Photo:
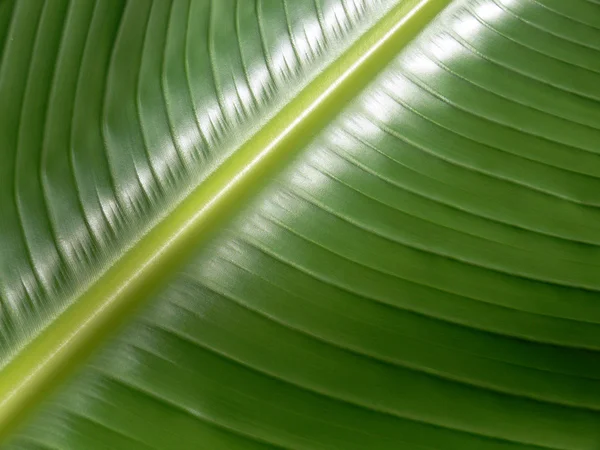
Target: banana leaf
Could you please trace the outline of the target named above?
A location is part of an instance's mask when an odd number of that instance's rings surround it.
[[[600,449],[600,1],[587,0],[0,0],[0,448],[12,450],[285,449],[594,450]]]

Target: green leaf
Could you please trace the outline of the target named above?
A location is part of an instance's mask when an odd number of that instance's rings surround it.
[[[591,450],[600,447],[600,209],[600,4],[591,0],[468,0],[445,1],[235,1],[36,2],[0,2],[0,102],[0,212],[0,433],[6,449],[236,449],[277,447],[299,449],[542,449]]]

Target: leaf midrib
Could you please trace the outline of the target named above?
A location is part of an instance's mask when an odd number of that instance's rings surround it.
[[[172,212],[153,228],[103,274],[64,312],[19,353],[2,371],[0,379],[0,442],[7,437],[35,406],[120,325],[124,324],[135,310],[164,284],[173,273],[229,218],[263,185],[268,175],[278,170],[343,108],[428,22],[448,4],[450,0],[408,0],[393,8],[346,51],[303,89],[300,93],[183,200]]]

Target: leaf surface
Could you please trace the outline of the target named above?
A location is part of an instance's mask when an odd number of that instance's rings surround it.
[[[29,416],[5,446],[10,449],[194,449],[277,448],[546,449],[593,450],[600,444],[599,210],[600,142],[600,4],[587,0],[458,0],[429,22],[444,3],[290,2],[285,3],[158,2],[74,4],[2,3],[0,19],[9,22],[0,74],[2,150],[10,163],[4,167],[2,282],[4,371],[5,418],[14,398],[22,398]],[[41,406],[42,390],[71,373],[77,362],[92,352],[94,357]],[[38,377],[31,395],[18,393],[20,376]],[[111,320],[131,322],[106,343]],[[54,357],[53,344],[82,349]]]

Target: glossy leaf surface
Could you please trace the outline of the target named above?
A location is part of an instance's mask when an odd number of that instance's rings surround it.
[[[181,1],[170,2],[132,1],[73,2],[53,0],[46,2],[3,2],[0,12],[6,33],[0,78],[2,97],[0,128],[3,162],[1,169],[2,250],[0,257],[2,298],[0,348],[4,357],[23,344],[93,278],[101,265],[113,264],[126,246],[140,237],[154,220],[169,212],[173,203],[206,176],[363,31],[385,12],[392,2],[326,1],[309,2]]]
[[[236,205],[236,213],[155,293],[148,293],[147,304],[113,340],[96,342],[92,359],[17,430],[5,446],[9,449],[232,449],[261,448],[326,449],[596,449],[600,444],[600,257],[600,5],[589,0],[457,0],[423,27],[423,32],[395,55],[378,75],[318,131],[300,128],[308,137],[291,164],[266,171],[257,194]],[[43,236],[53,230],[50,213],[6,214],[7,222],[21,216],[24,252],[36,281],[29,285],[16,257],[2,259],[21,277],[22,297],[9,297],[19,284],[6,277],[2,299],[19,321],[6,319],[6,329],[32,336],[43,321],[52,321],[66,289],[78,290],[82,277],[49,275],[53,247],[71,273],[98,270],[102,261],[115,261],[147,220],[170,215],[170,204],[183,196],[288,101],[324,66],[335,68],[348,37],[357,38],[393,5],[347,2],[320,4],[293,2],[223,8],[223,14],[260,22],[261,14],[284,14],[263,22],[273,37],[237,66],[229,60],[232,52],[212,50],[203,28],[194,25],[207,57],[192,44],[182,53],[175,17],[213,18],[219,32],[226,30],[215,11],[201,15],[201,0],[183,9],[177,1],[168,13],[155,12],[157,1],[145,17],[127,4],[117,22],[130,19],[105,41],[115,47],[104,61],[99,50],[88,57],[107,72],[80,79],[106,87],[101,125],[85,126],[85,114],[74,114],[72,127],[91,139],[89,130],[104,130],[92,152],[72,151],[73,168],[80,155],[94,175],[120,157],[113,194],[98,195],[90,207],[82,187],[83,206],[105,212],[97,230],[116,237],[80,245],[73,230],[62,238]],[[22,105],[28,129],[3,120],[2,134],[17,133],[4,149],[22,148],[10,169],[19,209],[36,206],[24,194],[46,192],[27,177],[28,150],[40,152],[34,126],[59,134],[60,127],[44,127],[44,119],[26,114],[43,112],[35,102],[52,97],[27,93],[27,77],[1,78],[23,83],[23,95],[11,85],[9,100]],[[281,68],[264,56],[283,48],[281,63],[298,64],[297,75],[269,78],[273,92],[223,86],[227,82],[260,80],[259,64]],[[323,31],[318,58],[274,26],[294,14]],[[132,58],[160,34],[142,32],[154,19],[171,39],[155,72]],[[19,21],[5,4],[2,14],[34,33],[44,22]],[[328,30],[325,12],[336,10],[344,32]],[[186,119],[196,134],[184,170]],[[204,69],[222,76],[222,87],[207,87]],[[216,42],[260,43],[260,37],[239,41],[230,32]],[[74,227],[87,217],[85,211],[59,226]],[[50,152],[67,147],[49,144],[43,161],[55,161]],[[106,187],[99,178],[81,176],[91,186]],[[17,334],[7,334],[5,347],[17,346]],[[148,77],[148,97],[141,97],[143,74]],[[2,232],[2,245],[13,245],[12,234]],[[110,67],[121,70],[111,86]],[[47,198],[67,202],[47,188]],[[157,51],[140,52],[151,60]],[[17,64],[2,69],[19,73]],[[152,91],[162,103],[151,104]],[[16,120],[7,107],[0,112]],[[20,59],[37,53],[18,52]],[[174,159],[183,165],[168,169]],[[51,173],[36,166],[34,173]]]

